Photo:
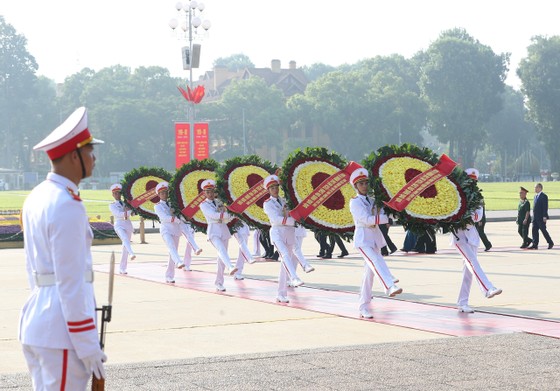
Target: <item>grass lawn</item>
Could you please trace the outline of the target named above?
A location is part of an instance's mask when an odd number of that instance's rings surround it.
[[[496,182],[492,183],[488,182],[480,182],[480,187],[483,191],[487,210],[516,210],[519,198],[519,187],[522,186],[529,190],[528,198],[532,201],[534,192],[534,183],[526,182]],[[113,199],[109,190],[84,190],[80,192],[80,196],[84,202],[89,217],[94,219],[100,215],[100,221],[109,221],[110,215],[108,205]],[[21,209],[25,198],[30,191],[0,191],[0,210]],[[560,182],[544,182],[544,192],[548,194],[549,198],[549,209],[560,209]]]

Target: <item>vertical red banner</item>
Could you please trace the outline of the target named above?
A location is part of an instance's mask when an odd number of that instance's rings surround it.
[[[175,123],[175,137],[176,159],[176,168],[180,167],[184,164],[190,161],[190,123]],[[194,158],[198,160],[202,160],[209,157],[209,127],[208,123],[197,123],[193,125],[195,129],[194,138]]]
[[[194,141],[195,144],[194,155],[197,160],[201,160],[209,158],[209,128],[208,123],[196,123],[194,126],[195,130],[195,134]]]
[[[189,131],[189,123],[175,123],[175,146],[176,164],[176,168],[178,168],[190,161],[190,154]]]

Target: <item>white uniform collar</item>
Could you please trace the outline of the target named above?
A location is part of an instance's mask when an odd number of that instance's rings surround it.
[[[47,180],[54,182],[72,190],[75,194],[78,194],[79,190],[75,183],[73,182],[69,179],[61,175],[57,174],[53,172],[49,172],[47,175]]]

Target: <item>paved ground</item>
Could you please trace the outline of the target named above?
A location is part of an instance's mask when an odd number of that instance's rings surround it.
[[[479,337],[452,337],[439,333],[297,308],[298,291],[291,292],[293,304],[279,305],[270,300],[255,300],[234,295],[237,282],[226,279],[227,294],[171,286],[163,283],[165,249],[159,234],[147,234],[148,244],[134,243],[138,256],[137,264],[161,262],[161,282],[141,280],[132,276],[116,278],[113,320],[110,324],[107,337],[107,390],[278,390],[292,388],[315,390],[379,390],[392,389],[415,390],[455,390],[486,389],[497,390],[560,389],[560,339],[510,331]],[[480,259],[489,277],[504,293],[491,300],[485,299],[474,285],[470,304],[482,312],[459,319],[464,329],[487,312],[560,321],[559,249],[531,251],[520,250],[515,224],[510,222],[490,222],[486,230],[495,247],[488,253],[480,252]],[[407,302],[443,306],[454,306],[460,280],[461,260],[450,248],[448,237],[438,236],[438,253],[433,255],[395,253],[386,259],[405,292],[399,297]],[[18,312],[28,293],[21,249],[0,250],[0,307],[3,315],[0,324],[0,390],[31,389],[16,333]],[[309,235],[303,249],[318,270],[302,275],[307,287],[357,295],[362,273],[362,261],[355,251],[345,259],[316,260],[317,243]],[[275,281],[279,265],[275,262],[259,262],[245,267],[246,285]],[[195,273],[211,275],[216,265],[211,261],[215,254],[202,235],[196,235],[205,252],[192,263]],[[119,251],[119,246],[96,246],[93,250],[95,267],[104,268],[112,250]],[[99,303],[106,301],[107,275],[97,272],[95,285]],[[560,245],[560,221],[552,220],[549,229]],[[390,234],[398,246],[405,237],[401,228],[394,228]],[[235,254],[233,240],[230,244],[230,255]],[[379,287],[374,285],[374,295],[380,295]]]

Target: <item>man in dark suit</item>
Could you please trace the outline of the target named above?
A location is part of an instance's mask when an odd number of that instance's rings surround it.
[[[544,237],[548,244],[548,249],[552,248],[554,244],[547,230],[546,225],[548,218],[548,196],[542,191],[543,187],[541,183],[538,183],[535,187],[535,195],[533,207],[533,219],[532,226],[533,244],[529,249],[538,249],[539,235],[539,230],[542,231]]]

